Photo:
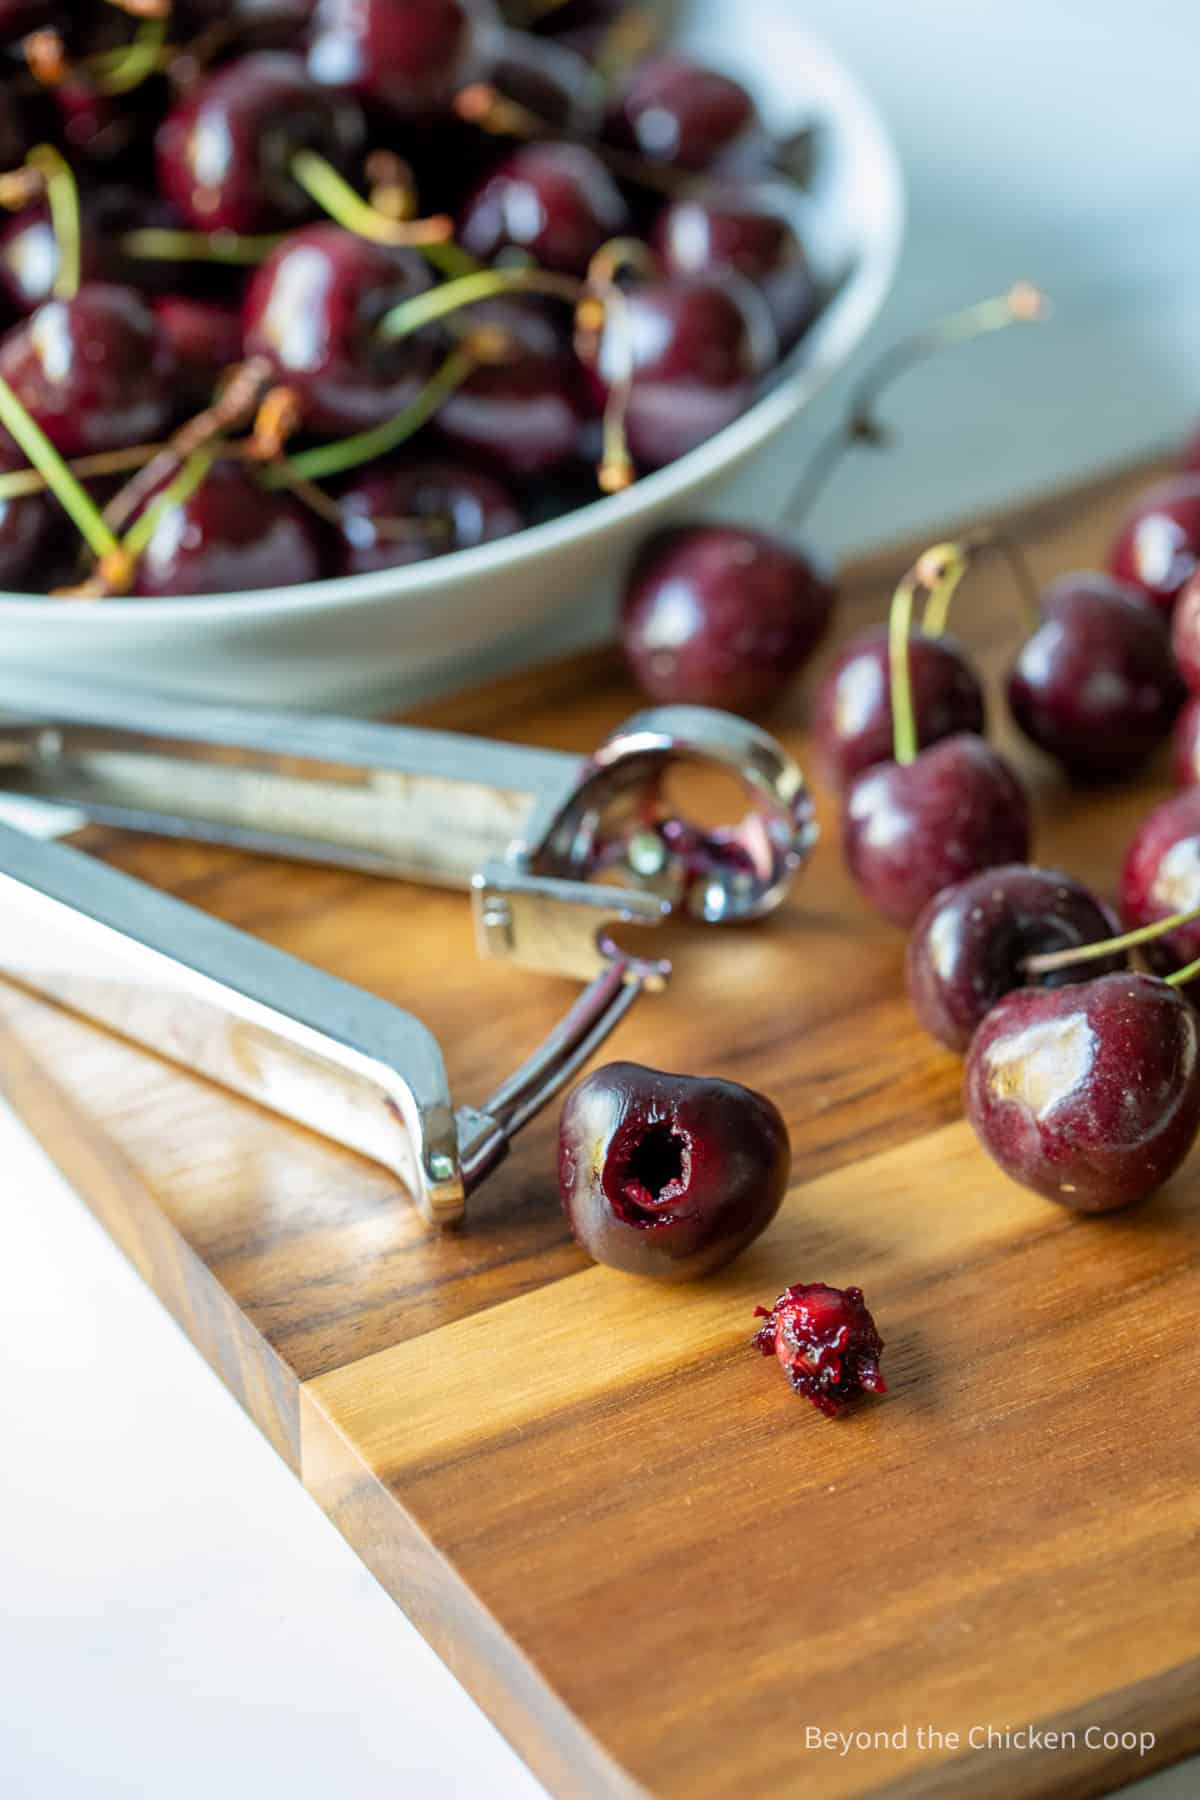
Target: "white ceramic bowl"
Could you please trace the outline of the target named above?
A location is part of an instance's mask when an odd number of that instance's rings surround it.
[[[828,49],[788,20],[776,0],[684,0],[678,41],[747,82],[771,125],[784,132],[817,118],[828,130],[815,208],[817,266],[839,281],[836,296],[761,399],[740,419],[680,461],[639,481],[629,490],[496,543],[407,568],[235,596],[148,601],[60,602],[0,594],[5,700],[19,700],[19,669],[29,666],[43,686],[48,674],[262,703],[369,711],[528,660],[551,646],[597,638],[607,627],[621,571],[647,531],[734,496],[753,519],[753,468],[860,342],[890,287],[903,230],[903,186],[888,135],[871,101]]]

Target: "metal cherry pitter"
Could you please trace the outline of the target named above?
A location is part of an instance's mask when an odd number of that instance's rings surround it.
[[[0,973],[391,1168],[433,1226],[459,1224],[469,1195],[505,1155],[514,1136],[590,1057],[645,989],[662,989],[671,965],[637,958],[614,944],[610,928],[621,922],[652,926],[673,913],[717,924],[756,918],[776,908],[817,838],[810,796],[799,767],[774,740],[747,722],[713,710],[674,706],[639,712],[587,758],[424,729],[68,688],[55,679],[44,696],[22,678],[21,713],[0,721],[0,791],[69,806],[89,820],[471,891],[480,953],[588,984],[556,1029],[480,1107],[454,1106],[439,1042],[418,1018],[68,847],[0,824]],[[740,778],[749,804],[734,825],[702,832],[671,812],[665,780],[678,764],[698,763]]]

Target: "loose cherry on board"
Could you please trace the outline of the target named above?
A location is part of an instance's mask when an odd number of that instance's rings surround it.
[[[504,253],[522,252],[544,268],[582,277],[601,246],[629,230],[632,221],[625,199],[607,167],[584,145],[539,142],[520,146],[488,174],[460,211],[458,237],[467,253],[487,262]]]
[[[818,287],[796,216],[796,202],[789,190],[749,187],[723,187],[678,198],[662,210],[656,223],[653,241],[668,274],[694,276],[729,270],[755,283],[770,308],[782,349],[794,345],[813,318],[818,304]]]
[[[860,1288],[839,1289],[820,1283],[792,1285],[781,1294],[770,1309],[759,1306],[754,1312],[765,1320],[751,1341],[763,1356],[775,1356],[795,1393],[810,1400],[823,1415],[836,1418],[862,1393],[885,1394],[886,1386],[879,1365],[884,1346]]]
[[[421,121],[444,112],[456,91],[473,76],[488,54],[491,39],[498,31],[498,19],[488,0],[315,0],[307,66],[316,81],[349,92],[404,121]]]
[[[316,580],[325,572],[318,528],[313,518],[287,494],[267,492],[248,470],[231,461],[216,461],[194,493],[163,510],[137,560],[133,592],[143,598],[158,598],[199,594],[243,593]],[[168,476],[150,496],[142,512],[147,513],[173,477]]]
[[[830,779],[841,789],[865,769],[892,760],[894,739],[887,626],[857,634],[838,651],[819,684],[814,700],[812,730],[818,756]],[[923,749],[943,739],[961,733],[984,734],[986,722],[985,691],[962,645],[946,633],[933,638],[915,630],[909,637],[908,656],[914,717],[919,747]]]
[[[1137,588],[1160,612],[1169,617],[1185,584],[1200,565],[1200,473],[1184,473],[1151,487],[1135,501],[1119,530],[1110,551],[1109,568],[1113,575]]]
[[[908,990],[920,1022],[933,1037],[952,1050],[965,1052],[975,1031],[995,1003],[1010,991],[1027,986],[1055,987],[1124,968],[1125,956],[1119,949],[1105,959],[1038,973],[1027,967],[1029,958],[1069,950],[1109,939],[1118,928],[1114,916],[1105,905],[1071,876],[1022,863],[985,870],[934,895],[915,923],[907,950]]]
[[[1192,694],[1200,693],[1200,574],[1191,578],[1181,592],[1171,620],[1171,642],[1179,672]]]
[[[576,1242],[595,1260],[621,1270],[671,1281],[693,1279],[723,1266],[766,1229],[782,1202],[790,1169],[790,1148],[784,1122],[771,1100],[734,1082],[662,1073],[633,1063],[614,1063],[594,1072],[572,1091],[562,1111],[559,1144],[559,1191]]]
[[[1065,576],[1045,593],[1041,603],[1042,623],[1021,648],[1006,681],[1010,712],[1026,736],[1076,776],[1105,778],[1129,773],[1166,739],[1184,697],[1173,659],[1165,622],[1136,589],[1101,574],[1084,573]]]
[[[1119,903],[1122,921],[1130,930],[1152,925],[1200,903],[1200,787],[1188,788],[1158,806],[1146,817],[1127,850],[1121,874]],[[1200,923],[1192,922],[1147,945],[1144,953],[1153,967],[1162,972],[1175,971],[1200,956]]]
[[[494,477],[448,458],[423,459],[373,466],[349,478],[337,497],[341,518],[337,559],[339,573],[356,574],[391,567],[400,567],[453,551],[491,542],[520,530],[525,522],[514,496]]]
[[[1187,787],[1200,783],[1200,695],[1192,694],[1185,704],[1177,720],[1172,739],[1171,754],[1171,776],[1176,786]]]

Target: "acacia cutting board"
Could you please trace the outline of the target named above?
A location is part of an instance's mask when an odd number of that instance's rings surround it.
[[[554,1193],[552,1116],[539,1120],[475,1200],[465,1233],[431,1239],[386,1173],[12,988],[0,987],[0,1083],[68,1177],[350,1542],[556,1794],[744,1796],[1096,1794],[1200,1744],[1200,1538],[1196,1428],[1200,1157],[1154,1202],[1125,1217],[1078,1219],[1011,1184],[985,1159],[960,1115],[958,1064],[914,1026],[902,984],[903,936],[867,913],[842,872],[832,798],[819,791],[825,841],[781,914],[759,928],[687,935],[669,996],[643,1001],[612,1042],[612,1055],[739,1078],[775,1096],[793,1133],[794,1179],[780,1220],[730,1271],[700,1286],[668,1291],[588,1265],[568,1240]],[[477,962],[463,898],[216,850],[88,830],[80,839],[94,853],[420,1014],[441,1035],[456,1096],[478,1100],[548,1030],[574,994],[568,984]],[[749,1348],[753,1306],[801,1279],[863,1285],[885,1338],[889,1396],[834,1424],[822,1418]],[[637,704],[611,656],[541,670],[427,712],[431,723],[584,751]],[[1038,854],[1111,892],[1123,843],[1165,784],[1160,771],[1120,790],[1073,792],[1027,748],[1014,748],[1035,795]],[[1017,522],[1039,576],[1097,562],[1131,481],[1027,511]],[[1017,639],[1016,603],[1000,568],[973,576],[954,623],[995,673]],[[849,581],[842,630],[880,616],[900,554]],[[971,1733],[1035,1725],[1075,1733],[1075,1747],[972,1748]],[[886,1748],[815,1749],[809,1731],[889,1734]],[[1149,1752],[1089,1745],[1088,1730],[1154,1733]],[[805,759],[804,691],[773,724]]]

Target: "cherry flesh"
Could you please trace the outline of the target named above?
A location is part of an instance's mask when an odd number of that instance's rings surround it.
[[[1193,694],[1200,693],[1200,575],[1189,580],[1181,592],[1171,620],[1171,640],[1177,666],[1186,685]]]
[[[712,706],[735,712],[755,713],[775,701],[810,657],[830,625],[836,594],[830,578],[798,549],[763,532],[715,525],[675,529],[650,540],[636,561],[622,607],[621,634],[626,660],[641,691],[656,701]]]
[[[655,226],[654,242],[668,274],[690,276],[730,270],[757,285],[770,309],[782,349],[794,345],[814,317],[819,297],[816,281],[794,218],[794,204],[782,193],[768,189],[732,188],[680,198],[663,209]]]
[[[925,1030],[948,1048],[962,1053],[991,1007],[1006,993],[1025,986],[1055,987],[1085,980],[1125,967],[1124,954],[1036,975],[1025,968],[1026,958],[1102,941],[1120,930],[1113,913],[1077,881],[1062,873],[1017,863],[986,870],[942,891],[929,902],[914,925],[907,952],[907,982],[914,1009]]]
[[[158,437],[170,421],[174,404],[175,360],[169,341],[145,302],[132,289],[96,281],[83,285],[72,300],[49,300],[0,339],[0,373],[62,454],[69,457],[111,450]]]
[[[317,580],[325,573],[318,529],[312,516],[287,495],[267,491],[241,466],[228,460],[215,463],[202,484],[188,498],[165,509],[137,563],[134,594],[146,598],[242,593]],[[143,512],[172,478],[167,477],[144,503]]]
[[[1128,929],[1137,929],[1200,905],[1200,787],[1190,787],[1156,807],[1147,817],[1129,845],[1122,869],[1119,900],[1122,919]],[[1152,968],[1166,974],[1200,957],[1200,921],[1194,921],[1144,946],[1144,955]]]
[[[937,743],[907,764],[893,763],[872,767],[857,777],[846,794],[844,806],[844,848],[849,869],[864,896],[888,919],[910,927],[931,898],[944,888],[985,868],[1026,861],[1030,837],[1029,808],[1021,783],[1000,756],[979,737],[961,733]]]
[[[754,1315],[765,1320],[751,1342],[765,1356],[776,1356],[794,1392],[806,1398],[825,1416],[837,1417],[863,1393],[883,1394],[887,1390],[879,1365],[884,1345],[859,1288],[838,1289],[822,1283],[796,1284],[782,1292],[771,1309],[756,1307]]]
[[[1109,567],[1111,574],[1137,588],[1160,612],[1169,617],[1183,588],[1200,564],[1200,473],[1185,473],[1153,486],[1138,499],[1126,517],[1110,550]]]
[[[468,253],[486,262],[518,252],[547,269],[583,277],[594,254],[609,240],[624,234],[632,227],[629,209],[612,175],[592,151],[581,145],[537,142],[521,146],[491,171],[461,209],[458,238]]]
[[[1172,740],[1171,755],[1171,778],[1177,786],[1185,787],[1200,783],[1200,696],[1193,694],[1186,703],[1177,720]]]
[[[1061,1204],[1082,1212],[1108,1212],[1140,1201],[1162,1186],[1189,1153],[1200,1125],[1200,1017],[1180,992],[1150,974],[1120,973],[1057,989],[1021,989],[1002,998],[981,1023],[968,1053],[964,1082],[965,1112],[985,1148],[1011,1178]]]
[[[1014,718],[1026,736],[1076,776],[1104,778],[1122,775],[1137,767],[1167,736],[1184,697],[1164,622],[1136,590],[1102,575],[1078,574],[1065,577],[1043,595],[1043,624],[1024,644],[1007,679],[1007,697]]]
[[[730,1081],[667,1074],[628,1062],[610,1064],[587,1077],[569,1096],[560,1119],[559,1188],[568,1221],[578,1243],[594,1260],[628,1272],[679,1281],[702,1276],[726,1264],[767,1227],[782,1202],[790,1170],[790,1149],[785,1124],[770,1099]]]
[[[343,519],[339,534],[338,573],[352,574],[404,566],[456,550],[471,548],[513,534],[526,523],[512,494],[492,476],[447,459],[428,458],[420,461],[373,467],[351,478],[338,497]]]
[[[325,222],[291,233],[256,271],[244,299],[242,318],[245,355],[267,357],[279,379],[297,392],[307,430],[336,437],[385,424],[404,408],[428,380],[438,360],[439,336],[431,331],[400,339],[387,339],[378,332],[379,322],[392,307],[430,288],[433,278],[417,251],[380,245]]]
[[[310,77],[301,58],[284,52],[257,51],[220,66],[174,106],[159,130],[157,144],[158,178],[161,191],[189,226],[199,231],[255,234],[294,225],[312,216],[315,205],[294,179],[290,168],[297,150],[312,149],[339,169],[348,169],[364,149],[365,125],[357,103],[346,94],[322,87]]]
[[[742,137],[761,128],[753,98],[739,82],[673,51],[644,59],[630,73],[609,112],[605,135],[612,144],[637,153],[648,161],[695,172],[705,170],[732,151]]]
[[[813,714],[813,736],[821,762],[830,778],[843,789],[864,769],[893,760],[894,745],[888,629],[879,626],[851,638],[836,655],[816,691]],[[918,745],[922,749],[958,733],[983,734],[986,721],[984,691],[963,646],[949,635],[933,638],[914,632],[908,640],[908,661]]]
[[[494,326],[503,333],[510,350],[500,362],[482,365],[443,403],[435,419],[436,434],[450,446],[497,469],[504,477],[521,482],[539,481],[577,459],[585,407],[571,353],[568,310],[561,307],[562,321],[534,299],[499,298],[473,306],[470,313],[472,324]]]

